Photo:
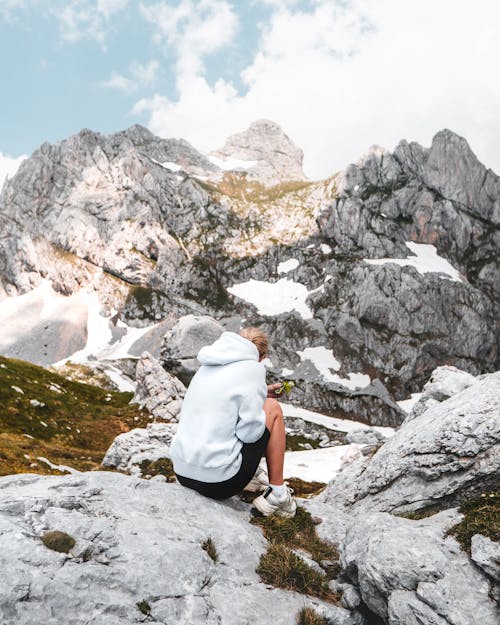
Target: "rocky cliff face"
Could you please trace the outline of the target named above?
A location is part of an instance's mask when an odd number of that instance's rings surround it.
[[[184,141],[159,139],[138,125],[107,137],[87,130],[54,145],[45,144],[22,164],[16,176],[4,185],[0,198],[0,297],[11,297],[33,289],[44,277],[63,295],[79,293],[83,287],[95,289],[113,328],[119,321],[141,327],[164,319],[169,330],[186,314],[213,316],[223,328],[237,329],[241,322],[261,325],[272,336],[272,374],[297,381],[296,401],[338,416],[354,416],[377,424],[399,424],[406,415],[395,402],[420,388],[437,365],[454,365],[475,375],[498,367],[500,278],[499,257],[500,179],[478,162],[465,141],[447,130],[437,134],[430,149],[402,141],[392,154],[378,148],[331,179],[312,183],[305,180],[301,168],[302,154],[276,125],[262,120],[229,140],[213,162]],[[82,331],[80,323],[64,331],[64,345],[82,343],[67,336]],[[2,343],[2,352],[14,355],[11,339]],[[40,338],[50,323],[36,325]]]

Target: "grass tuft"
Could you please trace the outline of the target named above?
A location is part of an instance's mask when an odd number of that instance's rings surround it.
[[[274,544],[281,545],[285,545],[293,549],[298,548],[307,551],[316,562],[320,563],[325,560],[338,561],[339,556],[336,547],[332,544],[322,540],[317,536],[315,523],[310,513],[302,507],[298,506],[295,516],[292,518],[281,517],[277,515],[273,515],[266,517],[258,517],[252,518],[251,523],[260,526],[267,540]]]
[[[218,562],[218,553],[214,542],[212,538],[208,537],[202,544],[201,546],[204,551],[206,551],[209,556],[214,562]]]
[[[164,457],[166,458],[160,458],[154,461],[146,459],[144,460],[138,465],[141,472],[141,477],[148,479],[157,475],[162,475],[166,477],[167,482],[175,482],[176,479],[171,459]]]
[[[311,607],[303,607],[297,614],[296,621],[296,625],[328,625],[328,622],[325,617],[320,614],[315,610]]]
[[[136,603],[136,606],[139,611],[143,614],[149,617],[151,610],[150,606],[148,602],[144,600],[141,601]]]
[[[263,582],[278,587],[307,594],[336,603],[339,598],[337,594],[329,588],[327,577],[314,569],[288,547],[283,544],[271,544],[266,553],[261,556],[258,568],[256,570]]]
[[[41,540],[46,547],[54,551],[62,553],[68,553],[75,544],[75,539],[68,534],[64,532],[57,530],[47,532],[41,536]]]
[[[470,555],[471,545],[471,539],[473,535],[480,534],[496,542],[500,541],[500,492],[487,492],[478,497],[465,502],[460,506],[459,510],[464,516],[461,522],[451,528],[448,532],[449,535],[453,535],[461,545],[464,550]]]

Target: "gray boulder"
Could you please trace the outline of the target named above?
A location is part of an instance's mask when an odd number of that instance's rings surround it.
[[[188,385],[190,380],[201,364],[195,359],[200,349],[204,346],[213,343],[224,332],[224,328],[211,317],[205,316],[186,315],[180,318],[176,325],[164,337],[161,349],[161,364]]]
[[[151,423],[145,428],[136,428],[118,435],[108,449],[102,462],[103,466],[135,475],[140,473],[139,464],[144,460],[156,460],[160,458],[169,458],[171,440],[176,431],[176,424],[166,423]]]
[[[500,543],[494,542],[487,537],[477,534],[472,537],[471,544],[471,557],[474,562],[490,576],[496,581],[500,583]]]
[[[136,391],[131,401],[144,407],[157,419],[168,421],[176,421],[179,414],[186,389],[182,382],[164,370],[158,361],[149,352],[144,352],[137,363],[136,372]]]
[[[444,401],[453,395],[463,390],[476,382],[476,378],[468,373],[451,366],[442,366],[435,369],[432,373],[428,381],[423,388],[422,394],[417,403],[414,405],[407,418],[409,420],[423,413],[428,408],[438,402]]]
[[[495,486],[500,467],[500,391],[500,372],[483,376],[472,385],[402,425],[371,459],[356,462],[351,470],[340,473],[331,488],[330,496],[327,489],[325,497],[330,501],[342,500],[345,505],[364,510],[404,511],[446,504],[460,503],[469,494],[486,489],[488,485]]]
[[[360,622],[348,611],[299,594],[270,588],[260,582],[255,571],[267,544],[260,530],[249,523],[248,507],[241,503],[215,502],[179,485],[146,480],[111,472],[89,472],[73,476],[50,476],[18,475],[0,478],[0,568],[9,574],[0,584],[0,610],[2,625],[60,625],[63,621],[76,625],[131,625],[141,622],[240,625],[248,623],[286,625],[305,604],[325,612],[331,625],[355,625]],[[48,549],[40,538],[52,529],[66,532],[76,541],[67,554]],[[202,546],[210,536],[219,556],[215,563]]]
[[[359,428],[360,429],[354,429],[350,431],[346,434],[346,441],[349,443],[356,443],[362,445],[375,445],[386,439],[380,432],[372,428],[367,428],[363,429]]]
[[[418,521],[398,518],[386,513],[374,513],[357,517],[348,529],[341,551],[341,558],[346,571],[358,583],[363,600],[370,610],[393,625],[410,622],[417,622],[415,605],[421,605],[423,610],[434,614],[435,622],[449,623],[453,625],[469,625],[474,622],[480,622],[486,625],[495,625],[497,621],[496,608],[488,596],[490,585],[487,580],[475,567],[453,538],[445,538],[447,528],[461,520],[459,514],[449,511]],[[406,595],[398,595],[391,603],[392,593],[402,590],[411,592]],[[407,620],[409,613],[413,613],[413,620]]]

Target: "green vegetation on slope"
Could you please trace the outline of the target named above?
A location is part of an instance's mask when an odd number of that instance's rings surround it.
[[[0,356],[0,475],[28,472],[46,474],[57,474],[62,473],[37,458],[44,457],[54,464],[64,464],[79,470],[98,469],[105,453],[116,435],[136,427],[144,427],[150,420],[148,413],[140,410],[138,405],[128,405],[133,394],[106,390],[95,386],[72,381],[38,366],[29,363]]]

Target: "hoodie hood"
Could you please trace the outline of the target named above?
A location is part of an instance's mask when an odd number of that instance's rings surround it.
[[[203,365],[223,365],[238,361],[251,360],[258,361],[259,356],[257,347],[249,340],[233,332],[224,332],[213,344],[203,347],[199,352],[197,356],[198,361]]]

